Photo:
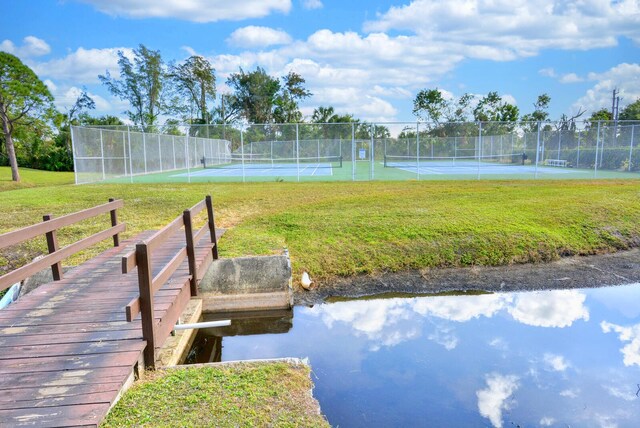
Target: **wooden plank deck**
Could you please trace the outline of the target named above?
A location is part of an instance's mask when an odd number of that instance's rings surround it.
[[[132,378],[134,366],[140,361],[145,344],[142,338],[140,315],[133,322],[126,322],[125,306],[139,294],[137,272],[121,274],[121,257],[133,249],[136,243],[151,236],[151,230],[124,242],[66,273],[62,280],[44,284],[0,312],[0,426],[56,427],[61,426],[97,426],[104,418],[123,387]],[[154,316],[159,319],[171,310],[180,289],[188,275],[187,260],[157,293],[154,302]],[[170,238],[166,245],[154,252],[153,267],[154,276],[184,244],[184,232],[181,231]],[[199,272],[205,272],[212,259],[210,237],[208,232],[196,246],[196,260]],[[218,237],[223,234],[221,230],[215,232]]]

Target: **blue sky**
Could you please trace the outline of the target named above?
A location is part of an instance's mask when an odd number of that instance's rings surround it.
[[[537,95],[546,92],[552,97],[550,112],[553,118],[585,109],[587,114],[602,107],[609,108],[612,88],[620,88],[621,107],[640,98],[640,0],[508,0],[400,0],[396,1],[268,0],[53,0],[27,1],[4,0],[0,26],[0,49],[21,57],[50,87],[60,110],[70,105],[84,86],[97,102],[96,114],[122,114],[128,105],[110,95],[96,78],[107,70],[117,75],[117,50],[129,52],[141,43],[161,51],[164,59],[180,61],[194,53],[207,57],[216,69],[219,93],[229,92],[224,83],[230,73],[262,67],[276,77],[293,70],[302,75],[314,95],[303,104],[303,113],[309,116],[318,105],[333,105],[339,113],[350,113],[369,121],[412,121],[412,99],[420,89],[438,87],[453,97],[468,92],[481,96],[492,90],[519,106],[522,114],[530,112]]]

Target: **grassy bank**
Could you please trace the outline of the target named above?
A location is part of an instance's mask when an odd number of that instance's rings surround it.
[[[261,363],[226,366],[191,368],[150,373],[149,378],[135,384],[110,412],[103,426],[108,427],[128,427],[151,426],[175,427],[196,426],[239,427],[269,426],[288,427],[329,427],[322,416],[317,414],[314,399],[308,394],[312,386],[308,367],[279,363]]]
[[[126,204],[119,217],[128,224],[127,236],[132,236],[142,230],[159,228],[208,193],[213,194],[218,226],[229,228],[220,245],[222,256],[274,253],[288,247],[296,275],[308,270],[313,278],[325,281],[338,276],[439,267],[504,264],[547,261],[571,254],[590,254],[627,248],[640,243],[640,182],[631,180],[619,181],[499,181],[290,183],[156,184],[140,185],[120,184],[76,186],[61,185],[0,192],[0,233],[41,220],[41,215],[47,213],[58,215],[105,202],[110,197],[123,198]],[[45,243],[39,242],[0,254],[0,271],[43,251]],[[90,221],[86,224],[66,229],[58,236],[63,243],[98,228],[98,221]],[[70,262],[76,262],[100,251],[96,249]]]
[[[11,181],[11,171],[10,167],[6,167],[0,166],[0,191],[13,190],[38,186],[59,185],[70,184],[74,183],[74,172],[53,172],[29,169],[27,168],[20,168],[19,172],[22,180],[18,183]]]

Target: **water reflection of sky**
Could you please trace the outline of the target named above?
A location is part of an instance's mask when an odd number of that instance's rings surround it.
[[[224,338],[224,360],[288,356],[309,357],[314,372],[315,394],[332,425],[350,426],[565,426],[626,427],[640,424],[640,399],[637,394],[640,377],[640,285],[593,289],[485,295],[402,298],[343,302],[296,309],[292,329],[288,334]]]

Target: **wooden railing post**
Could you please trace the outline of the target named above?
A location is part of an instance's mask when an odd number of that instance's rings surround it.
[[[197,282],[197,278],[195,254],[195,248],[193,236],[193,226],[192,222],[191,211],[188,209],[183,212],[183,219],[185,231],[187,256],[188,260],[189,272],[191,276],[190,284],[191,296],[198,296]]]
[[[213,259],[215,260],[219,258],[218,253],[217,241],[215,229],[215,221],[212,200],[211,196],[207,195],[205,199],[206,203],[208,219],[208,223],[211,237],[211,241],[213,245],[212,250]]]
[[[110,211],[110,215],[111,221],[112,226],[116,226],[118,224],[117,221],[117,213],[116,209],[114,209]],[[118,247],[119,245],[119,236],[120,235],[116,234],[113,237],[114,247]],[[113,202],[116,200],[113,198],[109,198],[109,202]]]
[[[55,230],[46,233],[46,238],[49,254],[53,253],[59,249],[56,232]],[[50,266],[51,267],[53,279],[57,281],[62,279],[63,273],[61,265],[62,263],[58,262]],[[48,221],[52,219],[52,214],[47,214],[43,216],[43,221]]]
[[[138,269],[138,278],[140,297],[140,307],[142,327],[143,338],[146,342],[144,353],[145,366],[151,369],[155,369],[155,326],[153,296],[153,292],[152,285],[153,279],[151,267],[151,259],[146,243],[141,243],[136,245],[136,261]]]

